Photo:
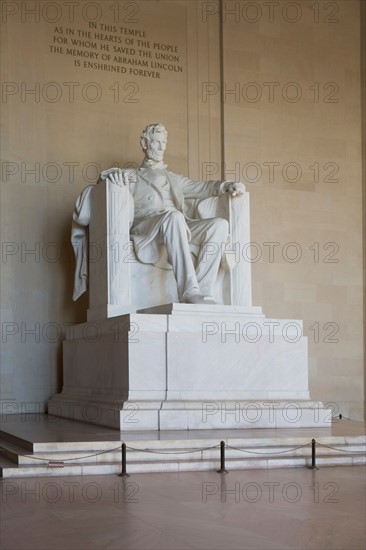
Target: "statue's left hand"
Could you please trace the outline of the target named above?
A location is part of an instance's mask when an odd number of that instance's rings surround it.
[[[229,192],[233,197],[242,195],[245,191],[245,187],[243,183],[241,182],[225,181],[224,184],[224,190],[225,192]]]

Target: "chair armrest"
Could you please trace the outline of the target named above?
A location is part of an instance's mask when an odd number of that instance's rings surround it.
[[[197,200],[195,206],[196,215],[197,215],[199,219],[205,219],[215,217],[220,217],[229,220],[229,207],[228,194],[223,194],[225,195],[211,197]]]
[[[231,226],[231,221],[241,216],[247,216],[247,192],[239,196],[233,197],[228,193],[221,194],[223,195],[208,198],[196,201],[195,209],[199,219],[205,219],[213,217],[220,217],[228,220]]]

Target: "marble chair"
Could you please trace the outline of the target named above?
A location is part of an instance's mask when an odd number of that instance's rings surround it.
[[[133,219],[133,199],[127,186],[118,187],[107,180],[100,184],[86,187],[78,198],[74,214],[72,241],[76,253],[77,263],[75,278],[74,301],[89,287],[89,306],[87,314],[88,321],[98,320],[134,312],[142,309],[178,301],[176,285],[172,270],[163,269],[139,262],[136,257],[129,232]],[[215,293],[216,301],[228,305],[252,307],[251,296],[250,230],[249,193],[245,192],[242,196],[232,199],[229,194],[200,200],[192,200],[188,202],[190,218],[201,219],[219,216],[229,220],[231,244],[227,247],[219,273]],[[214,244],[208,244],[207,253],[217,253]]]

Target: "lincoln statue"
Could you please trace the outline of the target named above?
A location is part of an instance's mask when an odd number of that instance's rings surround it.
[[[229,234],[229,228],[227,220],[217,217],[201,220],[189,218],[185,203],[185,199],[203,199],[229,192],[233,196],[241,194],[246,190],[241,182],[222,181],[208,182],[194,181],[188,178],[169,171],[163,159],[167,144],[167,131],[161,123],[148,125],[142,132],[140,143],[145,156],[141,167],[137,170],[112,168],[101,173],[101,180],[108,178],[113,184],[121,186],[128,185],[134,202],[134,215],[130,235],[134,245],[136,256],[140,262],[159,266],[161,260],[160,256],[161,244],[165,245],[168,261],[172,267],[177,286],[179,301],[187,303],[215,303],[212,295],[221,260],[221,254],[205,254],[206,243],[217,243],[219,250],[223,250],[222,244],[226,244]],[[195,252],[196,260],[194,264],[191,252]]]

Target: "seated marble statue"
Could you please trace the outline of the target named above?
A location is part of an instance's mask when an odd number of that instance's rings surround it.
[[[218,217],[199,216],[188,207],[191,203],[203,204],[211,197],[218,197],[228,192],[234,197],[245,193],[245,187],[241,182],[223,181],[194,181],[184,176],[168,171],[163,159],[167,143],[167,132],[164,126],[158,123],[149,125],[143,130],[140,141],[145,156],[141,167],[137,169],[127,169],[111,168],[101,173],[98,183],[105,180],[116,186],[128,186],[129,190],[130,226],[130,238],[133,243],[135,255],[138,261],[165,269],[172,269],[176,282],[179,301],[187,303],[216,303],[212,296],[220,265],[229,265],[223,255],[228,240],[229,226],[226,219]],[[82,191],[77,200],[74,212],[71,238],[76,260],[73,300],[77,300],[86,290],[88,285],[88,276],[87,227],[91,221],[91,196],[94,185],[89,185]],[[207,252],[207,246],[211,243],[218,252],[214,254]],[[194,263],[191,253],[196,257]]]
[[[232,196],[241,195],[246,189],[241,182],[222,181],[208,182],[195,181],[167,170],[167,166],[163,161],[167,143],[167,131],[161,123],[149,125],[143,130],[140,141],[145,157],[139,169],[123,169],[113,168],[101,173],[101,179],[106,179],[119,186],[128,185],[134,202],[134,215],[130,235],[133,242],[136,256],[140,262],[159,266],[160,259],[159,244],[165,244],[168,261],[172,267],[177,286],[179,301],[186,303],[216,303],[212,296],[221,260],[221,254],[205,254],[205,243],[218,243],[218,249],[222,250],[222,244],[228,242],[229,226],[227,220],[216,217],[202,220],[190,219],[185,204],[185,199],[199,199],[220,195],[229,191]],[[195,267],[191,254],[192,244],[197,252],[197,261]]]

